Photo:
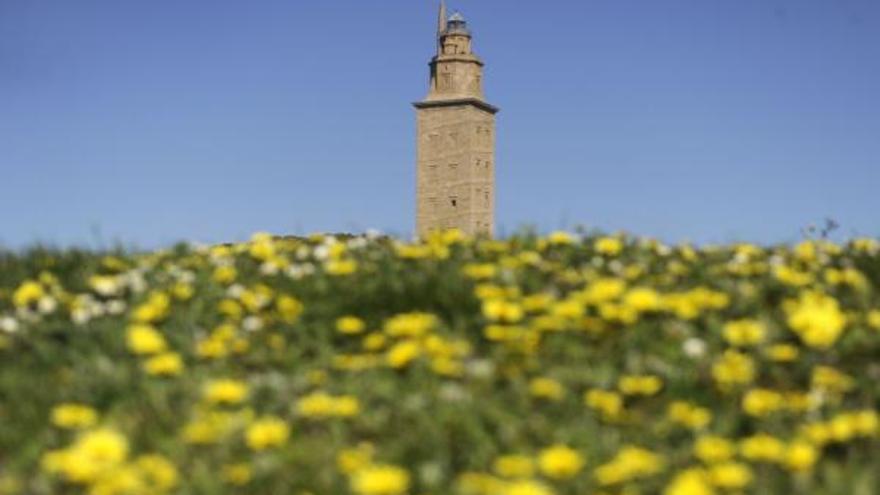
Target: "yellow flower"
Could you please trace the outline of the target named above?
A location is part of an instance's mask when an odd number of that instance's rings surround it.
[[[528,478],[534,475],[535,469],[535,463],[532,458],[522,455],[505,455],[495,459],[493,463],[493,471],[500,476],[507,478]]]
[[[764,324],[756,320],[745,319],[728,322],[724,325],[723,334],[726,341],[732,345],[741,347],[759,344],[763,342],[765,337],[765,329]]]
[[[649,396],[657,394],[663,386],[663,382],[659,377],[652,375],[630,375],[621,377],[618,383],[618,389],[625,395],[640,395]]]
[[[215,269],[212,276],[213,280],[219,284],[228,285],[235,281],[237,275],[237,271],[235,267],[231,265],[222,265]]]
[[[411,260],[418,259],[425,259],[430,257],[433,250],[431,246],[425,245],[419,245],[397,244],[395,247],[395,251],[398,257]]]
[[[856,252],[866,254],[875,254],[880,248],[880,241],[875,239],[867,238],[859,238],[851,240],[852,247]]]
[[[751,484],[753,477],[752,471],[746,464],[735,462],[725,462],[713,465],[709,469],[708,475],[712,484],[720,488],[729,489],[741,489]]]
[[[564,445],[558,444],[541,451],[538,456],[538,465],[541,472],[549,478],[556,479],[566,479],[574,477],[583,468],[585,461],[582,455],[576,451]]]
[[[242,306],[238,301],[231,299],[224,299],[219,302],[217,306],[218,312],[222,315],[226,316],[233,321],[237,321],[241,320],[244,314],[244,310]]]
[[[210,403],[219,404],[237,404],[243,402],[248,393],[248,389],[247,384],[239,380],[225,379],[220,379],[209,382],[204,388],[203,393],[204,399]]]
[[[364,350],[369,351],[378,351],[384,348],[388,342],[388,338],[382,333],[375,332],[367,335],[362,338],[362,346]]]
[[[273,292],[271,288],[262,284],[259,284],[251,288],[242,289],[238,295],[238,299],[242,305],[248,312],[253,314],[258,312],[267,306],[270,302],[273,296]]]
[[[615,392],[606,391],[598,389],[594,389],[586,392],[584,396],[585,404],[589,407],[600,412],[604,419],[616,419],[623,413],[623,397],[619,394]]]
[[[821,422],[810,422],[800,426],[799,431],[799,435],[814,444],[821,446],[831,441],[832,437],[831,429],[828,424]]]
[[[60,428],[71,429],[79,429],[92,427],[97,423],[98,417],[97,412],[92,408],[85,405],[73,403],[65,403],[54,407],[51,413],[51,418],[52,424]]]
[[[661,297],[655,290],[643,287],[638,287],[630,290],[624,295],[623,302],[624,307],[632,309],[638,312],[643,312],[654,311],[660,308],[661,302]]]
[[[408,491],[410,484],[410,476],[404,469],[390,465],[371,465],[355,472],[351,479],[351,489],[358,495],[402,495]]]
[[[610,278],[601,278],[594,281],[580,294],[586,304],[598,304],[614,300],[621,296],[626,291],[626,282],[620,279]]]
[[[510,487],[510,483],[492,475],[483,473],[467,471],[458,475],[455,484],[458,490],[456,493],[460,493],[470,495],[502,495],[504,490]]]
[[[140,473],[147,485],[158,492],[162,492],[170,490],[176,487],[179,481],[179,474],[176,467],[165,457],[158,455],[142,455],[135,460],[134,465]]]
[[[488,320],[492,321],[508,323],[518,323],[524,316],[524,311],[521,305],[517,303],[501,299],[490,299],[483,302],[482,307],[482,313]]]
[[[880,414],[873,410],[863,410],[851,413],[853,418],[854,428],[857,434],[866,437],[872,437],[880,433]]]
[[[849,391],[855,386],[853,378],[829,366],[817,366],[812,370],[811,383],[811,387],[816,390],[822,391],[828,393],[840,394]]]
[[[623,243],[618,237],[603,237],[595,240],[593,247],[598,253],[610,256],[617,256],[623,249]]]
[[[12,298],[13,304],[17,307],[21,308],[30,306],[37,303],[45,294],[43,286],[37,282],[28,280],[22,283],[14,292]]]
[[[476,280],[488,280],[494,278],[497,272],[497,266],[489,263],[484,263],[482,264],[468,264],[463,267],[462,271],[466,277]]]
[[[796,441],[786,448],[784,456],[784,464],[787,469],[797,472],[810,471],[818,460],[820,454],[818,449],[813,445],[804,441]]]
[[[162,376],[175,376],[180,374],[183,369],[183,361],[179,353],[172,352],[166,352],[150,358],[144,362],[143,366],[146,372],[151,375]]]
[[[723,388],[740,385],[746,385],[752,382],[755,376],[755,369],[754,362],[746,355],[736,351],[730,350],[726,350],[720,359],[716,361],[712,368],[712,375],[719,386]]]
[[[781,265],[775,268],[773,273],[776,279],[785,284],[794,287],[803,287],[813,282],[814,278],[809,272],[803,272],[789,266]]]
[[[333,359],[333,367],[336,369],[348,371],[361,371],[378,367],[383,363],[382,359],[378,356],[370,354],[338,354]]]
[[[275,255],[276,249],[272,235],[264,232],[259,232],[252,236],[248,252],[254,259],[262,261],[268,260]]]
[[[142,355],[147,355],[160,353],[166,350],[167,346],[166,342],[162,334],[152,326],[145,324],[135,324],[128,327],[126,337],[127,347],[132,353]]]
[[[142,493],[147,490],[144,479],[134,465],[123,464],[105,472],[100,477],[93,481],[89,488],[89,495],[112,495],[130,493]]]
[[[749,415],[759,417],[763,417],[780,410],[785,406],[784,398],[782,394],[772,390],[759,388],[750,390],[743,396],[742,403],[743,410]]]
[[[170,299],[168,295],[161,292],[153,292],[148,297],[146,301],[142,303],[133,310],[132,317],[133,320],[140,323],[153,323],[166,318],[170,311]]]
[[[766,352],[768,357],[775,362],[792,362],[798,359],[799,351],[796,346],[788,344],[777,344],[769,347]]]
[[[393,337],[418,337],[427,334],[437,326],[439,322],[435,315],[428,313],[406,313],[397,315],[385,321],[383,328],[386,334]]]
[[[300,415],[310,418],[329,418],[333,417],[344,418],[353,417],[360,413],[360,405],[358,399],[349,395],[333,396],[324,392],[315,392],[301,398],[297,405],[297,410]]]
[[[565,394],[565,389],[563,385],[554,379],[543,377],[536,377],[529,382],[529,392],[534,397],[555,401],[561,400]]]
[[[350,475],[371,464],[375,450],[372,444],[367,442],[363,442],[352,448],[345,449],[339,452],[336,458],[337,467],[342,474]]]
[[[736,448],[732,442],[720,436],[706,435],[698,438],[694,446],[694,452],[696,457],[703,462],[709,464],[723,462],[732,459],[736,452]]]
[[[336,319],[336,330],[341,333],[350,335],[355,334],[360,334],[365,330],[366,326],[365,322],[359,318],[354,316],[346,316]]]
[[[422,350],[418,342],[410,340],[406,340],[397,343],[389,349],[386,355],[386,361],[389,366],[396,369],[404,368],[421,355]]]
[[[290,433],[290,428],[284,421],[276,417],[267,417],[256,421],[247,428],[245,435],[246,442],[249,448],[255,451],[261,451],[273,447],[277,447],[286,443]]]
[[[703,408],[684,401],[675,401],[669,404],[667,411],[667,416],[672,421],[693,430],[699,430],[704,428],[711,422],[712,414],[709,409]]]
[[[341,276],[353,274],[357,269],[358,265],[355,260],[347,259],[341,259],[339,260],[328,260],[324,266],[326,272],[331,275],[336,276]]]
[[[281,318],[285,323],[290,324],[295,323],[303,311],[303,306],[301,302],[293,296],[285,295],[278,296],[276,303],[276,308]]]
[[[508,484],[503,488],[499,495],[555,495],[554,491],[546,485],[540,482],[532,480],[519,480]],[[489,493],[496,493],[494,492],[486,492]]]
[[[537,294],[532,294],[527,296],[522,299],[522,305],[524,310],[531,313],[539,312],[546,309],[553,303],[554,299],[551,294],[543,293],[539,293]]]
[[[807,240],[796,245],[793,250],[793,253],[798,260],[809,263],[816,260],[818,252],[817,243],[811,240]]]
[[[635,479],[655,475],[664,470],[665,462],[662,457],[648,450],[636,446],[626,445],[618,452],[613,459],[597,468],[594,473],[600,485],[605,486],[626,482]]]
[[[520,297],[522,291],[517,286],[505,287],[492,284],[484,283],[477,285],[474,289],[474,293],[479,300],[496,299],[515,299]]]
[[[567,232],[563,231],[554,231],[547,236],[547,242],[552,245],[567,245],[575,243],[575,237],[571,234]]]
[[[872,310],[867,313],[866,320],[868,325],[875,330],[880,330],[880,310]]]
[[[252,478],[252,470],[250,465],[246,463],[239,463],[235,464],[229,464],[222,466],[220,475],[222,480],[234,486],[243,486],[250,482]]]
[[[61,474],[69,481],[73,483],[93,483],[105,474],[122,465],[128,456],[128,443],[125,437],[115,431],[107,429],[99,429],[83,433],[68,449],[46,453],[42,461],[43,469],[52,474]]]
[[[577,319],[583,316],[585,312],[584,304],[581,301],[571,298],[557,302],[550,307],[550,315],[564,319]]]
[[[677,474],[665,488],[662,495],[713,495],[715,494],[707,474],[702,469],[687,469]]]
[[[775,462],[781,460],[785,452],[785,446],[781,441],[774,437],[763,433],[759,433],[741,441],[740,446],[740,450],[743,457],[748,460],[753,461]]]
[[[178,282],[172,287],[171,292],[173,296],[177,299],[181,301],[186,301],[192,298],[195,293],[193,286],[187,283],[182,282]]]
[[[830,285],[848,285],[860,291],[868,287],[868,282],[865,276],[859,271],[855,269],[849,268],[841,270],[831,268],[826,270],[824,274],[826,283]]]
[[[805,292],[796,300],[788,301],[784,307],[788,317],[787,321],[789,325],[806,345],[820,349],[827,349],[834,345],[842,333],[846,324],[846,317],[840,309],[839,304],[836,299],[819,292]]]
[[[227,345],[227,340],[213,336],[196,343],[196,355],[205,359],[217,359],[225,357],[229,354],[229,349]]]

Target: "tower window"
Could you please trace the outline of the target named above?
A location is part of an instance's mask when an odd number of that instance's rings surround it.
[[[457,197],[453,196],[454,197],[450,197],[451,206],[453,207],[457,207]]]

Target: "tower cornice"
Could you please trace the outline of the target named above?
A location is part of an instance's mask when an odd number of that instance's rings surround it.
[[[477,98],[450,98],[448,99],[439,99],[433,100],[429,99],[413,103],[413,106],[418,109],[422,109],[442,107],[460,106],[471,105],[494,115],[501,110],[497,107]]]
[[[429,64],[435,64],[439,62],[454,62],[475,63],[481,67],[485,66],[483,62],[477,55],[471,54],[460,54],[450,55],[444,54],[433,57]]]

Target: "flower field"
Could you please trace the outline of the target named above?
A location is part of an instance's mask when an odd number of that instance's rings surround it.
[[[544,237],[523,234],[504,240],[473,240],[451,230],[416,244],[380,237],[276,238],[260,233],[244,244],[214,246],[183,246],[147,253],[33,250],[23,253],[0,253],[0,494],[162,495],[166,494],[353,495],[814,494],[877,494],[880,485],[880,242],[866,238],[839,244],[814,239],[792,246],[689,246],[621,235],[554,233]]]

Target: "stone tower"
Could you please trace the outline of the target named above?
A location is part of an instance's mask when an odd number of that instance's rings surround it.
[[[456,228],[473,235],[492,235],[494,228],[495,115],[499,110],[485,101],[482,82],[483,62],[473,53],[471,33],[463,16],[457,13],[447,18],[445,4],[441,2],[437,39],[438,53],[430,62],[430,87],[428,97],[414,104],[417,110],[417,230],[420,237],[433,230]]]

